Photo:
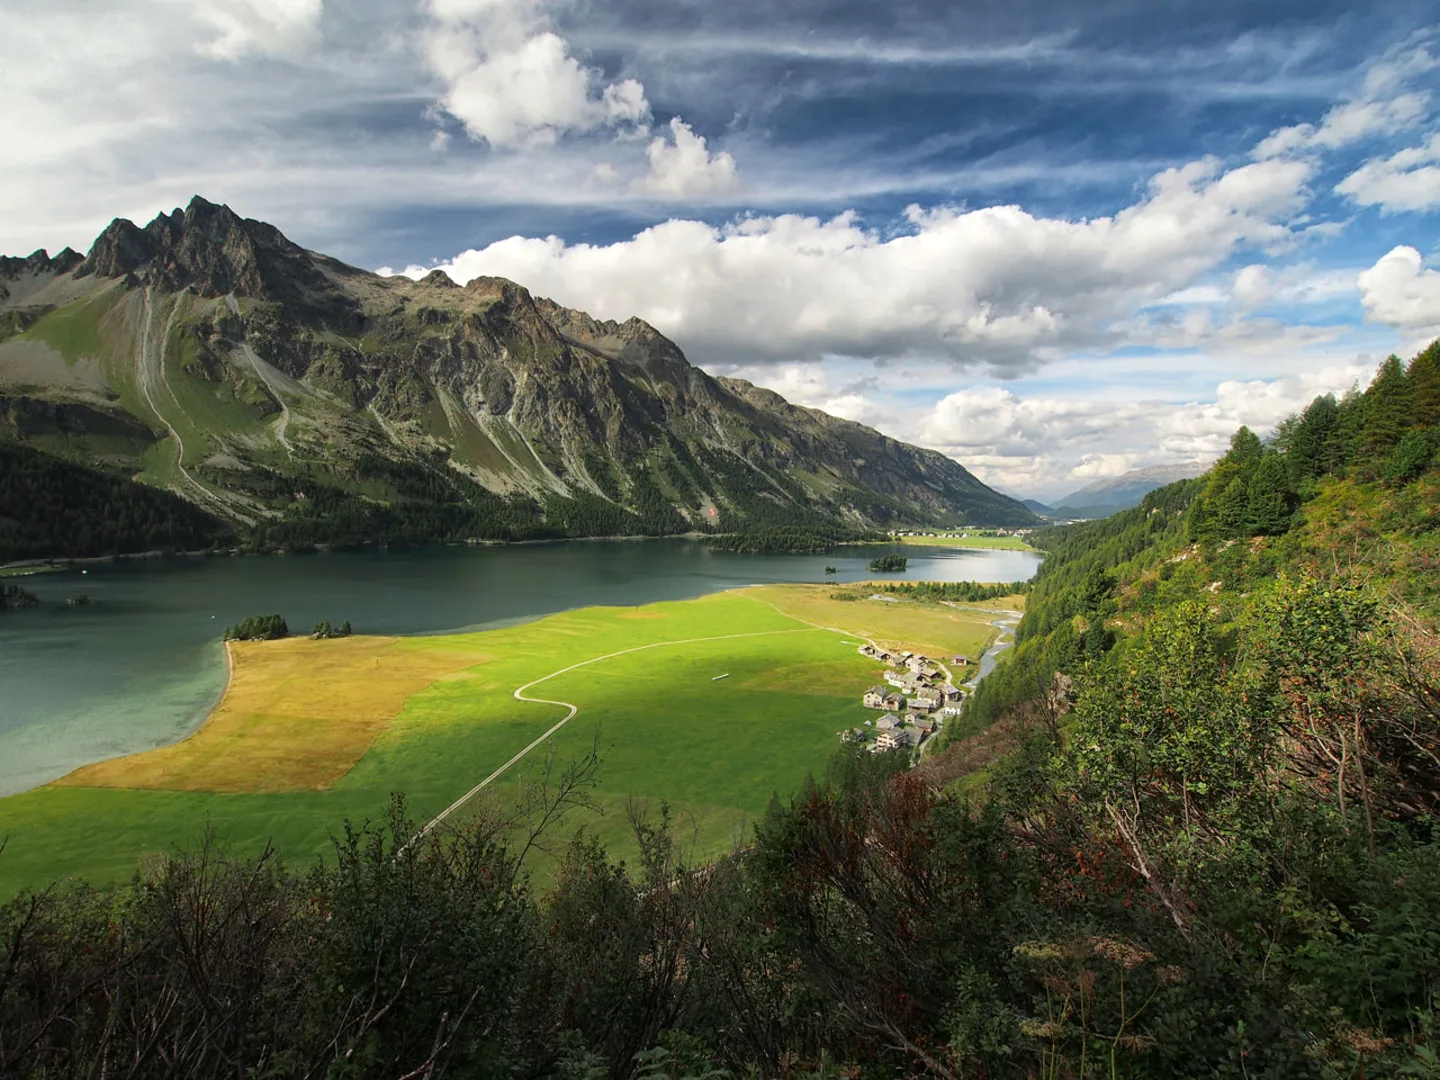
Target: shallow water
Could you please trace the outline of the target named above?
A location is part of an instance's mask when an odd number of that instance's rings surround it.
[[[0,795],[26,790],[87,763],[174,742],[194,729],[218,700],[225,678],[221,635],[225,626],[252,614],[282,613],[295,633],[321,620],[350,621],[358,633],[411,634],[500,626],[582,606],[636,604],[693,597],[751,583],[864,580],[877,548],[840,549],[825,555],[756,556],[714,552],[702,543],[666,540],[430,549],[291,557],[134,560],[21,578],[17,582],[44,601],[39,608],[0,613]],[[1012,581],[1029,579],[1040,562],[1031,552],[906,548],[910,568],[895,580]],[[67,607],[64,599],[81,590],[93,600],[89,606]]]

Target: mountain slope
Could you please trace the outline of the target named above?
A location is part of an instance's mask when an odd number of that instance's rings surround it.
[[[1146,494],[1176,481],[1193,478],[1204,473],[1206,466],[1198,462],[1183,465],[1151,467],[1129,471],[1119,476],[1093,481],[1054,503],[1053,508],[1056,515],[1062,517],[1102,517],[1138,505]]]
[[[73,252],[0,261],[0,356],[1,434],[88,464],[108,465],[175,492],[207,511],[290,542],[331,539],[339,520],[344,540],[399,531],[441,538],[741,529],[769,524],[868,527],[896,522],[1018,524],[1034,521],[1024,506],[989,489],[949,457],[894,441],[866,427],[796,406],[740,380],[716,379],[688,363],[678,347],[643,321],[604,322],[554,304],[503,278],[478,278],[462,288],[438,271],[418,282],[375,275],[297,247],[275,229],[197,198],[185,210],[161,215],[143,228],[117,219],[82,258]]]

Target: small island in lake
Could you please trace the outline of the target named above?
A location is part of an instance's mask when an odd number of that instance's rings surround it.
[[[908,565],[908,558],[898,554],[887,554],[871,560],[868,567],[871,572],[887,573],[892,572],[904,572]]]
[[[39,605],[39,598],[16,585],[6,584],[0,584],[0,610],[11,608],[27,608]]]

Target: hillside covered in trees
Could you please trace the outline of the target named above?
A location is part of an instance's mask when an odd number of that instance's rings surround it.
[[[804,790],[775,800],[742,849],[704,869],[687,865],[682,833],[659,807],[632,811],[640,860],[622,865],[575,828],[604,763],[591,758],[530,787],[523,806],[493,804],[462,829],[419,838],[398,803],[388,824],[347,828],[323,867],[285,866],[276,854],[197,852],[157,861],[135,885],[111,894],[71,885],[14,900],[0,916],[0,1072],[137,1075],[655,1077],[800,1076],[1325,1078],[1440,1075],[1436,1025],[1440,988],[1440,585],[1440,474],[1435,467],[1435,348],[1408,364],[1388,363],[1365,393],[1314,403],[1267,444],[1243,429],[1209,475],[1152,492],[1137,509],[1034,538],[1049,553],[1028,597],[1018,644],[982,687],[942,751],[907,769],[902,756],[843,752]],[[523,870],[536,843],[558,854],[554,887],[538,888]]]

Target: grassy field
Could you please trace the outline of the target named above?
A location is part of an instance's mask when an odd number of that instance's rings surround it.
[[[906,545],[980,550],[1012,550],[1029,551],[1036,550],[1018,536],[907,536],[898,538],[900,542]]]
[[[206,825],[232,850],[249,853],[272,841],[286,857],[303,862],[322,854],[342,822],[382,816],[392,792],[406,792],[412,812],[422,821],[437,813],[566,715],[564,706],[515,700],[515,689],[540,678],[530,695],[577,704],[579,714],[551,740],[560,762],[581,757],[598,735],[604,756],[597,799],[602,815],[570,818],[565,827],[585,826],[622,854],[629,852],[627,804],[670,805],[682,834],[700,855],[715,852],[740,838],[774,793],[791,794],[836,751],[839,732],[871,714],[859,704],[859,692],[878,679],[879,669],[855,651],[862,635],[922,649],[978,651],[993,632],[986,613],[928,605],[830,601],[828,587],[773,586],[639,608],[589,608],[519,626],[471,634],[393,639],[296,640],[240,646],[230,690],[214,716],[193,735],[175,746],[82,769],[57,783],[0,800],[0,836],[9,840],[0,860],[0,895],[72,875],[101,883],[128,877],[147,854],[195,844]],[[543,764],[544,751],[536,751],[493,785],[493,798],[507,799]]]
[[[800,585],[771,585],[744,590],[740,593],[770,604],[786,614],[819,625],[839,628],[871,639],[888,649],[914,651],[937,657],[959,654],[977,657],[999,632],[989,624],[991,616],[979,613],[982,605],[960,608],[914,601],[898,597],[844,601],[832,598],[839,590],[830,586]],[[1006,603],[990,602],[986,610],[1010,606],[1024,597],[1006,598]],[[845,587],[864,594],[864,585]]]
[[[0,567],[0,577],[22,577],[53,572],[58,572],[68,568],[64,566],[44,564],[26,565],[4,567]]]

